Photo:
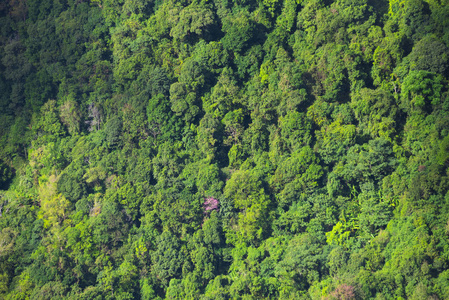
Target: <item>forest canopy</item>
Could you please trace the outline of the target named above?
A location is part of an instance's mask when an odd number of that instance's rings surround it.
[[[0,5],[0,299],[449,299],[449,2],[445,0],[237,0],[8,0]]]

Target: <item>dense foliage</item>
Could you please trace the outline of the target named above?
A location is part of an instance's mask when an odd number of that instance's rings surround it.
[[[283,0],[76,0],[9,0],[0,5],[0,299],[233,299],[449,299],[449,4],[447,0]]]

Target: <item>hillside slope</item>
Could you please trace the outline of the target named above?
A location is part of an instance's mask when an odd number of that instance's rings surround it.
[[[449,3],[445,0],[372,1],[368,0],[240,0],[168,1],[124,0],[11,0],[0,5],[0,299],[449,299]]]

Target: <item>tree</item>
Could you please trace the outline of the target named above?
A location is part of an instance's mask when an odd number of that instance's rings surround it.
[[[173,83],[170,88],[170,98],[172,110],[179,116],[183,115],[183,117],[186,122],[193,122],[200,111],[198,95],[199,97],[201,89],[205,83],[204,69],[202,65],[192,59],[185,62],[182,66],[181,73],[178,79],[178,82]]]
[[[342,124],[340,120],[336,120],[327,126],[323,126],[319,132],[317,132],[317,140],[318,152],[322,158],[325,163],[332,163],[337,161],[346,153],[347,149],[355,143],[355,137],[356,129],[355,125],[349,124],[348,125]]]
[[[282,140],[284,141],[285,145],[289,151],[294,152],[304,146],[309,144],[311,137],[310,133],[311,129],[311,125],[303,113],[300,113],[296,111],[290,111],[283,117],[279,117],[279,127],[281,131]]]
[[[167,287],[169,283],[172,278],[179,278],[181,274],[181,269],[186,258],[183,252],[182,245],[177,237],[171,233],[166,231],[156,238],[156,242],[157,246],[155,250],[151,253],[151,257],[153,264],[152,273],[163,286]]]
[[[414,45],[413,49],[409,56],[411,64],[411,70],[421,70],[440,74],[444,74],[448,68],[449,64],[449,50],[445,44],[439,39],[432,35],[426,35]]]
[[[308,146],[301,148],[301,151],[296,151],[289,157],[280,163],[275,173],[271,178],[270,183],[271,187],[277,192],[277,197],[280,207],[285,207],[302,198],[318,186],[318,182],[323,174],[322,166],[318,165],[319,161],[315,156],[310,148]]]
[[[396,122],[398,115],[398,107],[392,94],[382,89],[371,90],[371,89],[364,88],[352,97],[351,106],[353,108],[355,116],[359,123],[358,128],[365,133],[370,135],[372,138],[381,137],[391,141],[395,132]]]
[[[106,140],[109,146],[109,147],[113,148],[120,145],[120,136],[122,132],[122,121],[120,118],[114,117],[106,122],[105,126],[105,130]]]
[[[250,44],[250,42],[254,35],[256,27],[248,12],[245,10],[240,10],[234,15],[230,15],[223,19],[223,26],[222,30],[226,33],[221,41],[225,49],[232,51],[236,53],[242,53]]]
[[[325,255],[323,249],[323,245],[311,234],[302,234],[296,236],[289,241],[282,259],[276,267],[275,270],[276,277],[281,280],[283,285],[287,285],[296,290],[306,290],[314,281],[319,280],[321,276],[325,275],[326,270],[325,263]]]
[[[69,98],[59,107],[59,113],[61,121],[66,127],[69,134],[71,135],[75,135],[80,133],[80,124],[81,118],[80,113],[77,102],[75,102],[71,97],[67,97]]]
[[[206,6],[201,6],[193,3],[181,11],[179,15],[179,20],[175,23],[176,25],[171,29],[170,34],[174,39],[182,42],[187,40],[195,40],[194,36],[201,38],[207,38],[209,34],[210,29],[214,23],[214,15],[212,11]]]
[[[266,231],[268,226],[268,222],[266,222],[270,201],[264,190],[260,181],[255,175],[248,171],[239,170],[235,172],[227,182],[223,193],[225,197],[233,200],[234,206],[240,212],[238,219],[239,228],[237,233],[244,241],[251,242],[262,239],[263,235]]]
[[[87,194],[87,189],[83,181],[82,170],[71,170],[71,172],[65,172],[60,175],[58,180],[57,187],[57,191],[63,195],[67,199],[69,199],[73,204]]]
[[[443,78],[439,75],[425,71],[411,71],[407,77],[403,81],[401,89],[401,108],[410,115],[414,111],[421,111],[429,113],[431,110],[431,106],[435,106],[439,104],[441,100],[441,95],[443,87],[442,82]]]
[[[2,161],[0,161],[0,189],[7,189],[7,188],[9,185],[10,181],[12,178],[12,171],[10,167]]]
[[[48,228],[54,226],[58,227],[58,226],[62,225],[63,221],[68,217],[71,206],[69,201],[61,194],[57,194],[57,182],[58,178],[52,174],[47,180],[47,182],[41,182],[39,186],[39,190],[40,202],[41,208],[39,212],[39,217],[44,219],[44,227]]]

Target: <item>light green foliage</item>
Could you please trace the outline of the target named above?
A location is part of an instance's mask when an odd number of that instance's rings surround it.
[[[268,210],[269,200],[261,186],[261,183],[256,176],[248,171],[236,171],[228,181],[224,189],[224,197],[232,200],[235,208],[239,210],[239,216],[238,223],[240,228],[236,233],[243,235],[244,239],[251,241],[255,239],[260,239],[267,224],[265,221],[268,214]]]
[[[40,213],[37,217],[44,219],[44,227],[48,228],[53,225],[61,225],[62,223],[67,217],[69,213],[70,203],[63,195],[57,193],[56,184],[57,179],[53,174],[47,179],[42,178],[39,188],[39,197],[41,208]]]
[[[105,200],[108,201],[107,199],[111,198],[111,201],[115,201],[121,204],[126,210],[127,215],[134,220],[136,219],[138,214],[138,210],[140,206],[140,203],[144,197],[145,189],[141,183],[137,183],[131,184],[132,183],[127,183],[122,186],[117,187],[116,191],[108,190],[112,192],[105,194]]]
[[[219,275],[214,278],[214,280],[211,280],[207,286],[206,289],[204,296],[205,299],[218,299],[222,300],[226,299],[231,296],[228,290],[225,285],[226,279]]]
[[[34,130],[38,132],[42,137],[42,142],[54,142],[65,134],[62,124],[60,123],[58,110],[57,109],[55,100],[49,100],[46,104],[42,106],[41,111],[42,115],[37,124]]]
[[[353,96],[351,104],[356,118],[359,122],[359,129],[368,134],[373,138],[382,137],[390,141],[394,137],[396,121],[395,121],[398,111],[397,106],[391,94],[381,89],[374,90],[363,88],[357,94]]]
[[[79,134],[80,128],[80,123],[81,119],[79,110],[78,105],[73,99],[69,98],[59,107],[59,113],[61,121],[66,127],[69,134],[74,135]]]
[[[298,4],[299,1],[294,0],[290,0],[284,2],[282,10],[282,14],[277,18],[277,23],[279,27],[283,30],[287,32],[291,32],[295,25],[296,11]]]
[[[338,158],[344,155],[348,148],[354,144],[354,139],[356,131],[355,125],[349,124],[348,125],[342,124],[340,120],[336,120],[327,126],[323,126],[320,132],[317,132],[318,142],[319,148],[318,152],[322,155],[323,159],[326,163],[333,162],[334,158]]]

